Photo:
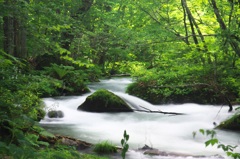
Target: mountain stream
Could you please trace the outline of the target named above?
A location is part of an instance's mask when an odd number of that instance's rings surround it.
[[[199,105],[199,104],[188,103],[179,105],[175,104],[161,105],[153,105],[139,98],[124,93],[128,84],[132,83],[132,78],[113,78],[94,83],[88,85],[92,92],[79,96],[67,96],[52,98],[45,98],[43,99],[46,105],[46,109],[51,109],[62,110],[64,113],[64,118],[48,118],[47,116],[39,123],[50,132],[69,136],[95,144],[106,140],[115,145],[121,146],[120,141],[123,137],[124,129],[130,136],[128,143],[130,148],[125,159],[195,159],[195,155],[204,156],[197,159],[210,159],[218,159],[217,154],[227,158],[224,152],[215,146],[211,146],[205,147],[204,142],[209,138],[199,133],[199,129],[214,129],[213,121],[218,124],[219,123],[233,114],[228,112],[228,106]],[[156,113],[139,112],[127,113],[91,113],[77,110],[78,106],[85,101],[86,97],[95,91],[101,88],[105,88],[120,96],[130,102],[151,110],[160,110],[166,112],[172,112],[183,113],[187,115],[171,115]],[[189,154],[194,155],[189,157],[173,156],[151,156],[145,155],[136,150],[143,147],[144,144],[162,151]],[[239,145],[240,141],[239,133],[230,131],[216,130],[217,134],[217,137],[221,143],[235,145]],[[196,136],[192,137],[194,132],[198,132]],[[239,153],[239,148],[237,150]]]

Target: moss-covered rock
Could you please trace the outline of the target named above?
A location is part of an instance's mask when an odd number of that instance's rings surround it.
[[[240,131],[240,113],[238,113],[236,114],[230,118],[220,123],[221,124],[216,127],[216,128],[223,129],[231,130],[235,130]]]
[[[149,80],[150,81],[138,81],[133,83],[128,86],[127,91],[128,94],[136,96],[149,102],[153,104],[167,104],[171,103],[178,104],[188,103],[209,104],[228,104],[225,98],[225,94],[221,94],[221,93],[208,85],[203,83],[196,84],[176,85],[171,84],[164,86],[158,84],[154,82]],[[230,92],[228,92],[227,94],[230,101],[235,101],[237,97],[234,93]]]
[[[82,110],[92,112],[131,112],[133,111],[129,105],[123,100],[119,97],[113,93],[108,91],[109,90],[101,89],[95,92],[91,95],[86,98],[85,102],[78,107],[78,110]]]

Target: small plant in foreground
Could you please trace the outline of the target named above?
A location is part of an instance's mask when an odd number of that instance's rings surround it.
[[[123,139],[121,141],[122,148],[122,152],[121,155],[123,159],[125,159],[126,153],[128,150],[129,146],[127,142],[129,140],[129,136],[126,132],[126,130],[124,130]]]
[[[109,141],[103,141],[105,142],[101,142],[97,144],[96,144],[93,150],[94,150],[94,152],[101,154],[102,154],[116,153],[117,152],[117,148],[113,145],[108,142]]]
[[[223,150],[227,155],[228,156],[235,159],[240,159],[240,153],[234,152],[234,151],[237,147],[238,146],[226,145],[221,143],[216,137],[216,132],[213,130],[206,130],[200,129],[199,132],[204,135],[212,137],[207,141],[206,140],[205,145],[206,147],[210,145],[217,145],[217,148],[219,148]],[[194,138],[196,134],[196,133],[197,132],[193,133]]]

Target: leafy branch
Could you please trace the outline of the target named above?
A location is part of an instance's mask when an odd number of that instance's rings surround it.
[[[129,146],[127,142],[129,140],[129,136],[126,131],[125,129],[124,132],[123,139],[121,141],[122,148],[122,152],[121,155],[123,159],[125,159],[126,154],[127,150],[128,152]]]
[[[222,144],[216,137],[216,132],[213,130],[208,130],[200,129],[199,132],[203,135],[210,136],[211,138],[205,142],[205,145],[206,147],[210,145],[212,146],[217,145],[217,148],[222,149],[227,155],[227,156],[231,157],[235,159],[240,159],[240,153],[234,152],[234,150],[239,146],[228,145]],[[196,133],[197,132],[193,133],[194,138],[196,134]]]

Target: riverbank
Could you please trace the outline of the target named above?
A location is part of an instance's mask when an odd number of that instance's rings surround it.
[[[41,136],[40,139],[42,141],[51,143],[52,145],[57,144],[61,144],[67,146],[74,147],[79,153],[84,154],[88,154],[93,155],[98,158],[115,159],[122,159],[121,154],[122,148],[118,146],[116,146],[117,152],[109,154],[98,154],[93,151],[95,145],[81,140],[66,136],[60,135],[56,135],[53,137],[45,137]],[[220,155],[214,155],[210,156],[198,155],[188,154],[173,152],[160,151],[160,150],[150,147],[147,145],[142,146],[144,147],[134,150],[129,150],[126,157],[130,157],[131,159],[134,154],[135,154],[137,159],[137,156],[141,155],[141,159],[148,159],[152,158],[161,159],[168,159],[172,157],[174,158],[183,159],[210,159],[208,158],[215,159],[224,159],[224,157]]]

